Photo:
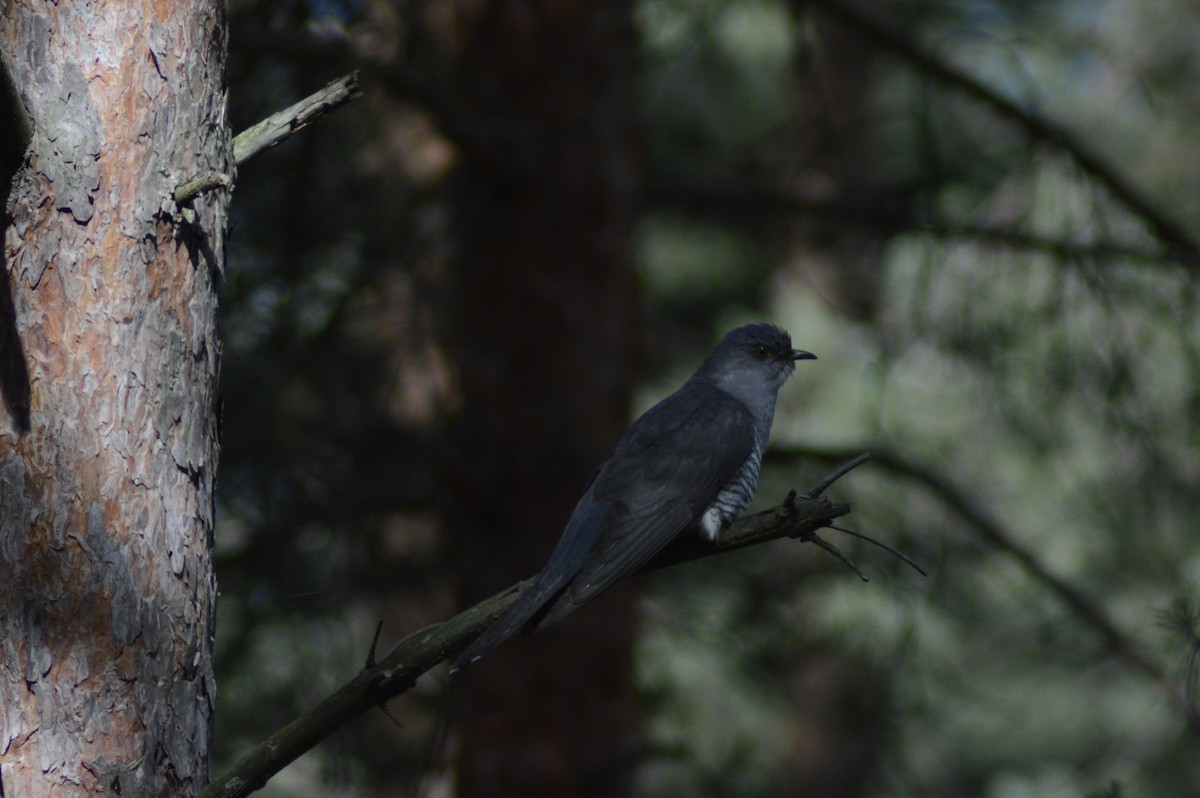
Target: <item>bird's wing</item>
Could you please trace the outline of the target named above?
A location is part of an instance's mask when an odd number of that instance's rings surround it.
[[[697,520],[750,457],[755,435],[753,417],[744,405],[717,387],[693,383],[677,392],[639,418],[598,473],[580,506],[588,500],[606,508],[602,527],[588,535],[595,540],[576,575],[538,623],[539,628],[553,623],[631,574]],[[566,545],[574,515],[561,545]]]
[[[636,421],[597,473],[574,509],[555,551],[533,585],[458,657],[452,671],[471,663],[532,623],[539,629],[556,622],[632,573],[699,517],[749,458],[755,434],[753,419],[746,407],[722,390],[704,384],[692,384],[669,396]]]

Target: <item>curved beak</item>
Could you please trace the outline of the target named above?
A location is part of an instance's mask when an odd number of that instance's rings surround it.
[[[790,354],[790,359],[794,361],[801,360],[816,360],[818,359],[816,355],[806,351],[793,349]]]

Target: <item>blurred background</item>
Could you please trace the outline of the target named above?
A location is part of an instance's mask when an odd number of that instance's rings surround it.
[[[435,669],[388,709],[360,719],[280,774],[262,794],[341,796],[1200,796],[1200,722],[1196,686],[1200,604],[1200,249],[1200,8],[1193,1],[883,0],[862,6],[837,0],[417,0],[231,0],[230,102],[236,131],[359,68],[366,96],[241,170],[223,299],[223,437],[217,542],[219,584],[217,770],[356,673],[382,620],[382,648],[540,569],[586,481],[636,414],[678,386],[725,330],[748,320],[772,320],[818,356],[784,387],[755,509],[812,486],[839,461],[869,449],[875,457],[832,488],[830,498],[853,504],[847,525],[906,551],[930,572],[925,579],[881,550],[826,532],[872,579],[866,584],[820,549],[786,540],[636,579],[544,634],[510,643],[454,679]]]

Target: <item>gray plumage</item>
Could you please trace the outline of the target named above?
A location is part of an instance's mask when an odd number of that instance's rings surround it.
[[[676,537],[694,527],[711,540],[748,506],[756,487],[760,464],[770,433],[778,391],[794,370],[794,360],[816,359],[811,353],[792,349],[789,334],[772,324],[750,324],[729,332],[684,385],[637,419],[592,479],[577,504],[550,559],[533,584],[494,623],[461,654],[452,670],[466,666],[523,629],[539,629],[558,621],[635,571]]]

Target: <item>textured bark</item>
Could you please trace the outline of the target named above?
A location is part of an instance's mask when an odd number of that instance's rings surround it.
[[[0,42],[34,126],[33,140],[13,183],[4,248],[13,337],[1,354],[7,375],[24,363],[30,403],[26,420],[10,401],[0,418],[0,777],[4,797],[113,793],[137,795],[192,795],[207,779],[213,696],[211,648],[215,585],[210,556],[216,455],[216,280],[223,256],[227,192],[205,194],[186,218],[171,201],[173,187],[201,171],[230,171],[224,96],[225,20],[221,1],[58,3],[8,0],[0,24]]]
[[[451,96],[468,165],[458,209],[462,247],[450,317],[463,398],[451,477],[457,489],[450,515],[460,543],[464,599],[471,602],[538,570],[545,562],[586,482],[627,426],[639,331],[639,296],[632,264],[631,242],[640,178],[631,4],[572,2],[477,2],[459,7],[455,40],[459,46],[459,82]],[[622,588],[540,635],[510,642],[459,676],[462,743],[459,787],[461,796],[625,795],[638,738],[632,679],[632,601]]]

